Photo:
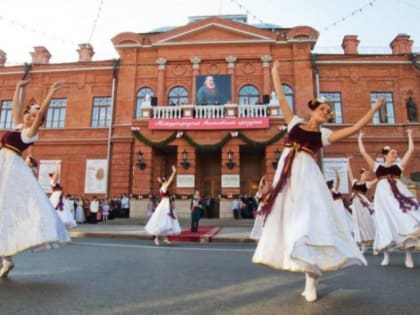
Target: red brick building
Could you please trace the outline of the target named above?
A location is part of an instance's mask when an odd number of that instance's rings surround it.
[[[92,61],[93,47],[88,44],[80,44],[78,62],[55,64],[48,63],[51,56],[46,47],[34,47],[31,65],[5,66],[6,53],[0,50],[0,134],[11,127],[10,106],[15,84],[25,75],[33,80],[23,94],[23,104],[32,98],[41,101],[53,81],[65,78],[68,86],[59,91],[50,107],[47,120],[33,153],[40,161],[61,160],[61,181],[67,192],[74,194],[114,195],[128,193],[141,198],[158,192],[157,176],[169,175],[172,164],[178,166],[177,178],[172,190],[181,200],[197,189],[215,199],[214,216],[230,215],[230,198],[241,193],[255,193],[258,180],[264,173],[272,180],[277,155],[282,149],[283,121],[281,111],[272,97],[271,60],[282,61],[282,77],[286,94],[296,114],[307,118],[307,101],[317,95],[324,95],[332,101],[337,119],[327,127],[334,129],[349,125],[366,112],[376,97],[385,96],[388,104],[365,129],[367,149],[377,157],[384,143],[396,148],[402,153],[408,148],[405,130],[409,120],[414,132],[416,153],[405,173],[406,177],[419,181],[420,123],[415,111],[410,114],[407,107],[420,102],[419,57],[411,51],[413,43],[408,35],[398,34],[390,43],[392,54],[359,54],[357,35],[344,36],[341,54],[315,54],[313,50],[319,34],[316,30],[308,26],[281,28],[274,25],[248,25],[245,16],[223,16],[218,17],[197,17],[184,26],[141,34],[125,33],[116,35],[112,41],[120,56],[119,60]],[[198,91],[204,78],[210,75],[220,84],[228,100],[217,104],[197,104]],[[354,167],[366,166],[359,155],[355,136],[325,149],[319,158],[355,156]]]

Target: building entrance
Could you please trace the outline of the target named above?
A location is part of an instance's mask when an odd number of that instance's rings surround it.
[[[221,190],[221,154],[220,150],[209,152],[208,151],[198,152],[196,157],[197,165],[197,170],[196,179],[198,184],[197,187],[202,197],[206,199],[206,207],[203,213],[203,217],[208,218],[219,218],[219,205]]]

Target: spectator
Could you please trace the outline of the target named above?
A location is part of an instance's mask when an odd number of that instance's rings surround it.
[[[191,202],[190,208],[191,214],[191,232],[198,232],[199,221],[202,215],[203,201],[198,190],[197,190],[193,196]]]
[[[239,219],[240,203],[238,199],[236,198],[234,198],[232,202],[232,212],[235,219]]]
[[[127,195],[128,194],[123,194],[120,201],[121,205],[121,217],[128,218],[129,216],[130,204],[130,200]]]
[[[102,207],[102,221],[106,224],[108,221],[108,217],[110,212],[110,208],[109,201],[106,199],[104,199]]]
[[[83,223],[86,221],[86,217],[84,207],[83,198],[81,197],[79,197],[75,199],[76,201],[76,213],[75,218],[77,223]]]
[[[99,201],[98,201],[96,196],[94,196],[90,203],[89,208],[90,215],[89,216],[89,223],[97,223],[97,214],[99,210]]]

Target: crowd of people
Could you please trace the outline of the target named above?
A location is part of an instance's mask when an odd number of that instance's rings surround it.
[[[128,194],[118,195],[108,198],[99,198],[96,196],[88,197],[69,194],[63,194],[63,205],[61,210],[66,213],[70,213],[76,224],[106,222],[115,218],[124,218],[128,217],[130,206],[130,199]],[[69,220],[63,219],[63,223],[65,223]],[[54,195],[54,191],[50,197]]]

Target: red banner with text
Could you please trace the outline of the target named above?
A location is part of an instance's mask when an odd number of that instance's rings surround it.
[[[226,130],[249,129],[265,129],[269,128],[269,117],[253,117],[239,118],[233,117],[231,118],[223,118],[201,119],[192,118],[170,119],[150,119],[147,127],[152,130]]]

